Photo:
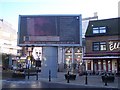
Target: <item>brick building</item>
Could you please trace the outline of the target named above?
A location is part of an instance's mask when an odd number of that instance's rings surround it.
[[[114,72],[118,73],[120,70],[120,36],[119,38],[120,34],[120,29],[119,31],[120,27],[120,18],[110,18],[112,19],[108,19],[100,20],[90,21],[85,35],[86,43],[86,47],[85,51],[84,56],[83,58],[86,63],[86,69],[87,71],[92,73],[99,74],[103,72],[111,72],[115,73]]]

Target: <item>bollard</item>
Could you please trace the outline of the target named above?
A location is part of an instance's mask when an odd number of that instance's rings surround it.
[[[87,77],[87,73],[86,71],[85,78],[85,84],[87,85],[88,84]]]
[[[68,70],[67,77],[67,83],[69,83],[70,75],[69,76],[69,72]]]
[[[51,70],[49,70],[49,82],[51,82]]]
[[[29,78],[29,64],[28,66],[28,80]]]
[[[37,68],[36,73],[37,71],[36,80],[38,80],[38,69]]]
[[[107,74],[105,72],[105,86],[107,86]]]

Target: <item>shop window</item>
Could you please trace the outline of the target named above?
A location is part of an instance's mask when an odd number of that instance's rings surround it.
[[[97,71],[97,62],[95,62],[94,65],[94,70]]]
[[[98,61],[98,71],[101,71],[101,61]]]
[[[106,71],[106,62],[107,61],[103,60],[103,70]]]
[[[88,64],[88,70],[91,70],[91,61],[88,61],[87,66]]]
[[[111,62],[112,61],[108,60],[108,71],[111,71]]]

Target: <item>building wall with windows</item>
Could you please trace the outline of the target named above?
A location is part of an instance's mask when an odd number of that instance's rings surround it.
[[[0,19],[0,51],[2,55],[2,57],[0,60],[1,64],[5,65],[3,64],[5,64],[3,60],[4,59],[5,60],[7,59],[2,58],[5,57],[3,56],[8,57],[8,61],[9,65],[7,66],[12,66],[13,62],[13,60],[17,59],[15,57],[17,54],[17,50],[20,49],[17,45],[17,31],[16,30],[12,28],[12,25],[2,19]]]
[[[86,63],[86,70],[92,73],[99,74],[103,72],[112,72],[119,73],[120,69],[120,41],[119,34],[120,36],[119,28],[120,22],[118,22],[120,18],[113,18],[111,19],[106,19],[102,20],[90,21],[86,32],[86,50],[85,54],[83,58]]]
[[[112,51],[113,53],[118,51],[120,49],[116,49],[113,51],[110,50],[110,41],[114,41],[112,40],[115,39],[117,40],[118,38],[117,34],[116,36],[104,36],[92,37],[86,38],[86,52],[87,56],[91,55],[92,54],[101,55],[106,53],[107,54],[111,54]],[[103,52],[105,53],[100,53]]]
[[[1,19],[0,22],[0,44],[2,52],[3,53],[16,55],[17,53],[16,48],[17,50],[17,34],[16,30],[12,28],[11,24],[10,24],[5,21]]]

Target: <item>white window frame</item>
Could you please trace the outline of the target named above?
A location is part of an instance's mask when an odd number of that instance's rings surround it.
[[[93,27],[93,28],[92,31],[93,29],[93,34],[99,34],[106,33],[106,27],[102,26],[100,27]]]

